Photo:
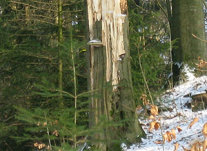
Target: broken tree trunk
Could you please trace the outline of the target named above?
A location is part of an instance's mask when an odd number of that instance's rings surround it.
[[[109,122],[123,122],[121,126],[105,126],[102,132],[95,136],[95,140],[102,140],[96,146],[103,151],[106,150],[118,150],[120,143],[113,143],[113,140],[127,139],[131,142],[135,141],[138,136],[143,136],[144,133],[138,121],[135,111],[135,104],[133,98],[132,79],[131,81],[130,60],[128,34],[128,19],[127,0],[87,0],[89,36],[89,57],[89,90],[97,92],[91,96],[90,127],[92,128],[98,126],[102,121],[102,116]]]

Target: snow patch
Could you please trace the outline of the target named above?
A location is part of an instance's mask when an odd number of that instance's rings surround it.
[[[185,63],[183,70],[184,71],[187,78],[187,81],[190,81],[195,79],[196,77],[195,78],[193,71],[194,73],[195,68],[191,68],[187,65]]]
[[[148,119],[141,119],[140,122],[143,126],[143,128],[147,136],[147,139],[142,139],[142,143],[138,144],[134,144],[128,148],[122,144],[123,150],[126,151],[174,151],[175,147],[174,146],[175,142],[179,144],[179,147],[177,151],[183,151],[183,147],[190,149],[193,141],[202,141],[205,139],[202,133],[203,126],[207,121],[207,110],[204,110],[196,112],[192,112],[192,110],[185,106],[186,103],[191,101],[192,99],[190,96],[192,95],[204,93],[207,88],[207,76],[204,76],[196,78],[192,73],[193,69],[191,69],[187,66],[184,66],[184,70],[186,74],[188,80],[189,81],[185,83],[167,91],[165,93],[160,99],[160,103],[162,107],[167,107],[172,109],[171,111],[167,111],[161,112],[157,118],[157,121],[161,123],[162,131],[160,128],[156,131],[149,132],[149,123],[152,121]],[[171,129],[176,129],[176,138],[170,142],[166,142],[163,144],[156,144],[155,141],[162,141],[162,134],[166,133],[167,131],[171,131]],[[196,116],[200,120],[191,127],[193,128],[189,128],[189,124],[190,124]],[[182,130],[180,133],[176,128],[178,125]]]

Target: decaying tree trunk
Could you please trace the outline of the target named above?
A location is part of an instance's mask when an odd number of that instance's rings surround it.
[[[102,117],[105,117],[107,121],[125,121],[122,126],[116,127],[117,126],[109,127],[105,126],[102,133],[96,135],[95,139],[105,140],[106,141],[99,142],[97,146],[103,151],[106,150],[117,150],[117,147],[121,144],[112,143],[114,139],[119,139],[125,138],[132,142],[139,136],[143,136],[144,133],[139,124],[135,111],[135,106],[133,96],[132,84],[130,66],[130,60],[128,36],[128,19],[127,0],[87,0],[89,35],[89,61],[90,59],[89,68],[89,72],[90,76],[89,81],[89,89],[96,92],[97,95],[93,95],[91,99],[90,127],[97,127],[102,121]]]

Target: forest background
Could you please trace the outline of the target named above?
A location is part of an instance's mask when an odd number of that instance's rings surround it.
[[[93,139],[107,127],[116,127],[123,123],[119,121],[108,122],[103,116],[99,125],[91,128],[89,122],[89,108],[91,92],[88,88],[88,51],[87,41],[88,29],[86,1],[82,0],[30,0],[26,1],[22,0],[1,0],[0,3],[0,108],[0,150],[4,151],[55,150],[79,150],[83,148],[86,143],[91,146],[91,151],[100,148],[93,144],[99,144],[106,141]],[[128,0],[128,6],[129,28],[129,45],[130,49],[133,90],[133,96],[136,106],[143,105],[143,98],[147,98],[152,102],[164,91],[168,88],[172,88],[177,77],[172,77],[173,67],[172,49],[180,46],[174,46],[179,40],[171,37],[170,23],[173,23],[169,16],[168,0],[138,1]],[[205,15],[205,11],[203,10],[203,20],[199,21],[204,23]],[[182,74],[179,74],[179,79],[185,80]],[[195,63],[198,55],[195,60],[191,60],[191,65]],[[99,97],[99,93],[94,93],[95,97]],[[205,6],[202,1],[202,6],[198,7],[199,9]],[[206,51],[206,47],[202,47],[202,51]],[[114,143],[121,141],[114,139]],[[177,59],[178,63],[180,58]]]

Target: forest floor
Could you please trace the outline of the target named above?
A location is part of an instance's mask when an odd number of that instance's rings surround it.
[[[194,95],[206,93],[207,87],[207,76],[204,76],[196,78],[190,72],[187,73],[188,81],[176,87],[165,92],[165,94],[160,97],[160,103],[162,107],[166,107],[170,110],[158,112],[160,113],[154,119],[147,118],[143,119],[139,119],[142,126],[146,133],[146,139],[142,139],[142,143],[133,145],[128,149],[123,145],[124,151],[188,151],[192,150],[194,151],[198,151],[198,147],[203,150],[203,145],[206,145],[207,141],[204,141],[206,136],[204,136],[206,129],[203,131],[204,124],[207,122],[207,111],[203,105],[202,110],[198,111],[192,111],[192,108],[188,105],[192,100],[192,96]],[[151,123],[154,121],[154,124]]]

